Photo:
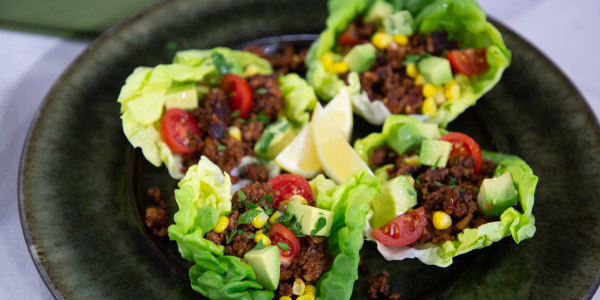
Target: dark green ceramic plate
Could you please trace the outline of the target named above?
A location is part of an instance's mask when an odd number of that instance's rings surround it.
[[[176,186],[165,170],[151,167],[130,147],[122,133],[117,96],[126,76],[137,66],[167,63],[178,49],[207,48],[219,45],[235,46],[264,37],[290,35],[292,40],[307,38],[295,34],[319,32],[324,25],[326,6],[324,1],[265,0],[261,1],[177,0],[158,4],[104,34],[66,71],[45,99],[31,128],[22,156],[19,191],[20,210],[24,233],[33,259],[43,279],[56,298],[81,299],[95,298],[160,299],[201,298],[187,285],[186,263],[179,258],[174,244],[151,237],[143,227],[139,216],[147,186],[159,185],[166,194]],[[534,210],[538,229],[534,238],[517,245],[507,239],[481,250],[457,258],[452,266],[445,269],[424,265],[414,260],[387,262],[380,257],[372,244],[365,244],[362,256],[369,269],[355,284],[355,298],[365,298],[366,279],[385,269],[391,273],[392,291],[402,293],[403,299],[440,297],[474,299],[498,298],[557,299],[590,298],[597,288],[600,269],[600,201],[600,131],[595,118],[577,90],[551,62],[520,37],[500,26],[509,48],[513,50],[513,64],[506,72],[501,82],[474,107],[458,118],[449,128],[471,133],[484,148],[519,155],[529,163],[540,178]],[[363,135],[373,129],[356,120],[356,134]]]

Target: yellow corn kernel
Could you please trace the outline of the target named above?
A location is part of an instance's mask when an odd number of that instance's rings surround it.
[[[230,136],[238,140],[241,140],[241,130],[236,126],[231,126],[228,128],[228,132],[229,136]]]
[[[389,35],[385,33],[379,32],[374,34],[372,38],[372,42],[376,48],[380,49],[384,49],[393,42],[393,38]]]
[[[246,77],[246,78],[257,74],[259,72],[259,68],[255,65],[253,64],[249,64],[244,71],[244,77]]]
[[[272,224],[273,224],[277,223],[277,219],[282,215],[282,213],[278,211],[277,211],[272,214],[272,215],[269,219],[269,223]]]
[[[321,62],[323,66],[326,70],[330,69],[334,63],[334,54],[331,52],[327,52],[321,56]]]
[[[432,218],[433,226],[437,229],[441,230],[449,228],[452,224],[452,220],[450,216],[446,213],[442,211],[435,211]]]
[[[313,285],[307,285],[305,286],[304,295],[311,294],[314,296],[316,295],[317,291],[315,286]]]
[[[292,294],[299,296],[303,295],[304,293],[305,288],[305,284],[303,280],[300,278],[295,278],[292,288]]]
[[[251,222],[252,226],[258,229],[262,228],[267,222],[269,220],[269,216],[263,211],[261,213],[254,218]]]
[[[401,34],[397,34],[393,36],[393,40],[396,44],[401,45],[403,46],[408,44],[408,37],[405,35]]]
[[[413,63],[408,63],[406,66],[406,73],[409,77],[414,78],[421,74],[418,73],[418,71],[416,65]]]
[[[278,299],[280,300],[292,300],[292,298],[288,296],[283,296]]]
[[[423,103],[422,110],[423,113],[430,116],[435,116],[437,113],[437,105],[434,99],[435,98],[426,98]]]
[[[261,241],[263,242],[261,243],[265,246],[271,245],[271,241],[263,232],[262,234],[262,230],[256,233],[255,232],[254,240],[257,244],[258,243]]]
[[[415,79],[414,81],[415,85],[422,85],[426,84],[426,82],[424,78],[421,74],[418,74]]]
[[[225,216],[220,216],[218,219],[216,226],[213,229],[214,232],[219,233],[223,232],[227,227],[229,224],[229,219]]]
[[[435,96],[436,88],[436,87],[431,84],[424,84],[422,90],[423,96],[426,98],[431,98]]]
[[[297,297],[296,300],[315,300],[315,295],[311,294],[304,294],[304,295]]]
[[[336,62],[332,64],[329,70],[333,73],[338,74],[342,74],[348,72],[349,68],[348,64],[345,62]]]
[[[460,87],[458,83],[454,80],[452,80],[444,84],[444,94],[447,99],[451,101],[454,100],[458,99],[460,96]]]
[[[403,163],[408,164],[418,164],[419,160],[419,159],[418,155],[413,155],[408,157],[403,160]]]
[[[433,97],[436,103],[436,104],[440,105],[446,101],[445,92],[444,87],[440,86],[436,86],[436,89],[434,97]]]

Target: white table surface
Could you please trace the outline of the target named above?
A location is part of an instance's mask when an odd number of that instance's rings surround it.
[[[17,201],[17,181],[20,156],[26,133],[36,109],[53,83],[75,58],[85,49],[89,42],[4,30],[0,30],[0,126],[3,132],[0,141],[0,217],[0,299],[52,299],[33,264],[26,247],[20,224]],[[480,0],[485,11],[524,37],[549,57],[575,84],[586,99],[597,116],[600,112],[600,85],[598,81],[600,70],[600,0],[576,0],[572,1],[548,0]],[[599,292],[592,299],[600,300]]]

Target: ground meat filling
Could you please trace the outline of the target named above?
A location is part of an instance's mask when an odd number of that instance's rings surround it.
[[[280,266],[280,282],[275,294],[280,296],[291,296],[293,283],[296,278],[300,278],[307,284],[315,284],[320,277],[329,267],[333,260],[333,256],[327,250],[329,246],[326,238],[319,236],[305,236],[299,237],[300,247],[299,253],[287,268]],[[244,254],[255,247],[256,243],[252,237],[257,230],[250,224],[238,224],[238,217],[249,209],[240,199],[240,192],[233,194],[232,201],[232,212],[228,217],[229,221],[229,225],[223,232],[217,233],[213,231],[208,232],[205,236],[206,239],[216,244],[225,246],[225,255],[231,255],[243,258]],[[245,201],[266,208],[272,208],[272,202],[273,190],[270,184],[262,182],[254,182],[243,187],[239,190],[245,195]]]
[[[269,47],[262,47],[255,45],[251,45],[244,48],[243,50],[254,54],[269,61],[276,73],[281,74],[296,73],[303,77],[307,69],[306,68],[304,62],[308,48],[305,47],[301,48],[296,48],[290,45],[279,48],[278,51],[272,52]]]
[[[151,206],[146,208],[145,213],[144,223],[147,228],[151,230],[153,234],[159,237],[164,237],[168,235],[168,227],[171,223],[167,208],[166,202],[162,199],[160,190],[157,188],[151,188],[148,190],[148,194],[153,201],[157,206]]]
[[[475,228],[490,221],[494,221],[498,219],[485,216],[480,212],[477,202],[477,196],[483,179],[492,177],[494,166],[492,161],[483,159],[478,175],[473,173],[474,161],[472,157],[454,157],[450,158],[446,167],[433,169],[415,164],[408,164],[403,161],[410,155],[397,155],[394,150],[386,146],[383,146],[374,150],[369,163],[379,168],[389,163],[394,165],[386,171],[392,177],[403,175],[411,175],[415,180],[414,186],[417,193],[418,205],[414,208],[425,207],[427,222],[423,235],[419,238],[418,243],[428,243],[439,244],[449,240],[454,240],[458,234],[466,228]],[[453,224],[449,229],[439,230],[433,226],[432,218],[434,211],[443,211],[451,216]]]
[[[377,299],[381,297],[385,297],[390,300],[395,300],[400,299],[400,293],[390,293],[390,288],[388,280],[389,274],[386,270],[377,275],[373,277],[368,280],[369,284],[368,291],[368,297],[371,299]]]
[[[233,112],[226,95],[220,88],[210,88],[208,93],[200,102],[200,106],[191,112],[197,122],[201,134],[192,138],[192,144],[196,151],[190,154],[183,154],[183,167],[182,172],[186,172],[189,167],[197,163],[202,155],[206,156],[224,171],[229,172],[239,164],[244,156],[255,156],[253,149],[254,144],[260,137],[267,124],[273,123],[284,106],[284,100],[277,84],[277,77],[274,73],[270,75],[255,75],[247,78],[253,94],[253,103],[249,114],[243,119],[232,117]],[[241,133],[241,140],[229,135],[229,128],[232,126],[238,127]]]
[[[435,32],[428,34],[416,34],[410,37],[407,45],[392,44],[383,50],[377,50],[376,60],[369,70],[359,74],[362,89],[366,91],[371,101],[381,100],[392,114],[420,114],[424,98],[422,94],[422,85],[417,85],[407,74],[403,63],[409,55],[418,55],[426,53],[439,56],[446,50],[458,49],[458,43],[447,39],[447,33]],[[372,25],[361,22],[363,17],[359,17],[349,26],[357,35],[359,43],[368,43],[377,29]],[[351,46],[342,46],[339,51],[344,54],[351,50]],[[345,80],[346,74],[340,77]]]

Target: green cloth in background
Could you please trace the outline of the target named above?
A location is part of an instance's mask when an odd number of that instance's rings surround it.
[[[19,30],[70,37],[76,37],[93,38],[112,26],[123,20],[127,17],[158,1],[159,0],[0,0],[0,28],[14,30]]]

